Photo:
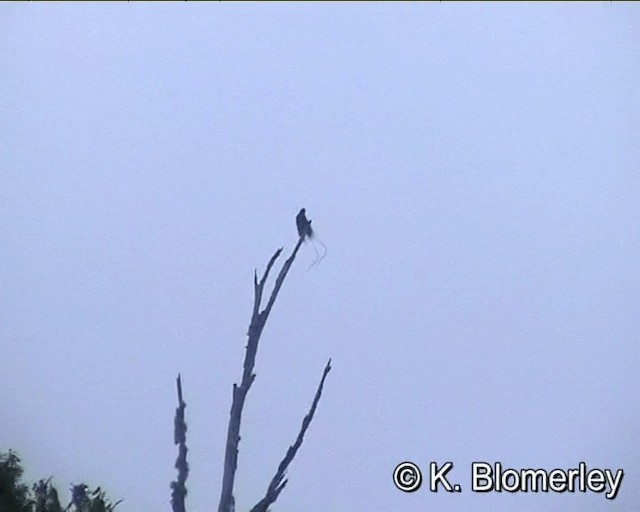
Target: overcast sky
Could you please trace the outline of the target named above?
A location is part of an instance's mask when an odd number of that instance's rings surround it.
[[[636,511],[640,503],[640,300],[640,9],[637,4],[598,2],[586,4],[283,4],[232,3],[5,4],[0,7],[0,353],[2,357],[0,449],[14,448],[23,458],[27,482],[51,476],[65,497],[70,482],[102,486],[123,512],[170,510],[170,481],[175,479],[173,433],[176,374],[183,374],[189,449],[188,511],[205,512],[217,508],[232,384],[240,379],[253,291],[252,278],[279,246],[288,254],[296,244],[295,214],[304,206],[328,252],[321,264],[308,269],[321,245],[305,244],[291,270],[262,337],[253,386],[245,408],[236,489],[237,511],[247,510],[259,500],[306,413],[328,357],[334,361],[319,408],[275,510],[282,512],[511,511]],[[601,494],[478,494],[470,491],[472,461],[500,462],[514,468],[621,468],[626,472],[618,498],[611,502]],[[463,493],[398,492],[391,481],[395,466],[406,459],[421,464],[451,461]]]

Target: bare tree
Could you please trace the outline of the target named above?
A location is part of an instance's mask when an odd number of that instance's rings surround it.
[[[254,299],[252,315],[248,331],[248,342],[246,348],[241,385],[234,384],[225,451],[224,468],[221,495],[217,512],[235,512],[235,501],[233,493],[240,437],[240,430],[242,414],[246,397],[255,377],[253,372],[260,338],[265,325],[285,278],[305,238],[309,235],[311,222],[305,218],[308,229],[302,229],[299,221],[297,222],[299,235],[299,239],[291,255],[284,263],[278,275],[266,306],[261,310],[262,299],[265,283],[272,268],[283,249],[278,249],[270,259],[260,281],[254,271]],[[304,419],[298,436],[279,465],[264,497],[252,508],[252,512],[266,512],[268,506],[274,502],[287,484],[285,476],[288,467],[302,443],[304,435],[313,417],[322,392],[325,379],[331,368],[331,360],[329,360],[325,368],[311,407]]]

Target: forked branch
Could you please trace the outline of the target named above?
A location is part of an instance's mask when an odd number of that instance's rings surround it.
[[[254,301],[251,321],[248,332],[248,342],[246,348],[242,379],[240,385],[233,384],[233,395],[227,434],[221,495],[217,512],[233,512],[235,508],[235,503],[233,491],[240,438],[240,428],[243,408],[246,397],[255,377],[253,372],[260,336],[286,276],[304,240],[304,234],[299,239],[291,255],[285,262],[277,277],[266,307],[260,311],[264,287],[269,274],[275,262],[282,252],[282,248],[278,249],[270,259],[260,281],[254,271]]]

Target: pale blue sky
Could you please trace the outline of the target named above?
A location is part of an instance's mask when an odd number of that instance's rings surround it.
[[[329,253],[320,266],[307,271],[315,253],[304,247],[287,280],[263,336],[252,389],[245,410],[236,492],[239,512],[258,502],[307,410],[327,358],[334,361],[319,408],[276,511],[365,512],[595,510],[636,511],[640,503],[639,311],[640,193],[640,8],[632,3],[583,4],[261,4],[253,3],[5,4],[0,7],[0,217],[0,347],[2,358],[0,448],[15,448],[23,457],[29,480],[53,475],[60,490],[79,480],[105,488],[123,512],[168,510],[176,449],[172,443],[176,373],[182,372],[189,430],[189,512],[211,511],[217,504],[232,383],[239,380],[252,300],[252,276],[282,244],[289,252],[296,242],[295,213],[304,205]],[[618,499],[611,503],[601,494],[475,494],[470,491],[470,462],[481,460],[515,467],[572,468],[579,464],[627,471]],[[407,458],[419,463],[454,461],[462,494],[400,493],[391,485],[394,466]]]

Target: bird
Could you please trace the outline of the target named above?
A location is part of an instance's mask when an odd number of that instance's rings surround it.
[[[311,238],[313,237],[313,231],[311,227],[311,221],[307,219],[306,214],[306,209],[302,208],[299,212],[296,217],[296,222],[298,234],[302,238],[306,237]]]

